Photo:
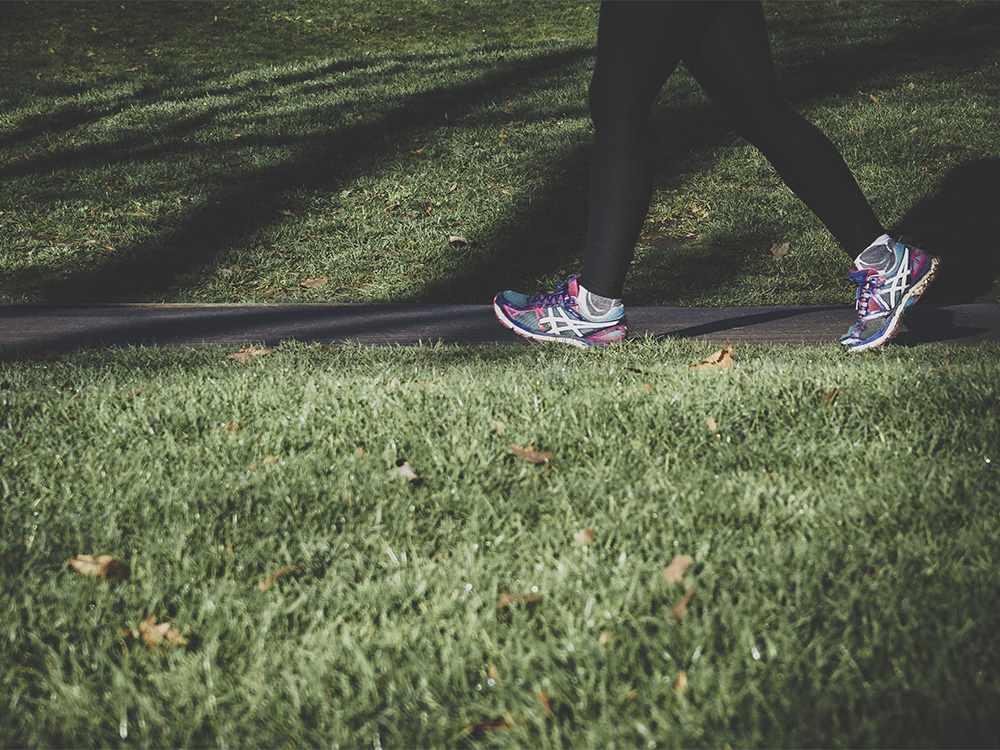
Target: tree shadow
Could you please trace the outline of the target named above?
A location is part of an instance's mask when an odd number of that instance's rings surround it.
[[[288,196],[299,191],[327,192],[380,170],[397,153],[385,143],[409,142],[417,133],[462,121],[497,99],[530,93],[545,76],[566,76],[593,55],[592,48],[557,44],[523,59],[504,55],[502,49],[473,64],[470,55],[430,54],[304,65],[300,71],[248,72],[220,76],[216,71],[199,74],[181,90],[167,88],[164,80],[125,86],[120,96],[57,110],[2,138],[8,146],[51,132],[67,138],[73,129],[132,108],[169,99],[190,104],[209,91],[233,98],[212,115],[238,110],[245,98],[264,94],[265,82],[314,90],[326,82],[343,87],[381,73],[385,66],[467,66],[461,82],[399,96],[376,115],[337,128],[328,135],[290,133],[212,146],[238,159],[248,148],[293,148],[295,156],[271,167],[240,167],[203,205],[189,208],[181,223],[124,248],[97,270],[72,272],[57,280],[29,268],[4,280],[6,289],[33,289],[45,301],[125,301],[163,297],[184,286],[185,278],[281,219],[279,212]],[[482,227],[476,240],[479,253],[463,254],[447,272],[407,298],[412,302],[486,302],[500,288],[531,286],[545,276],[575,272],[580,261],[586,222],[586,188],[590,146],[583,144],[564,148],[557,161],[533,165],[547,177],[543,192]],[[973,5],[947,9],[953,21],[944,28],[933,14],[919,23],[896,29],[892,46],[879,39],[838,46],[819,62],[794,60],[779,74],[796,107],[921,70],[944,76],[951,70],[964,70],[1000,28],[1000,5]],[[1000,184],[997,159],[961,165],[946,177],[937,193],[919,202],[894,230],[942,256],[949,267],[977,268],[976,279],[959,279],[945,271],[928,296],[936,300],[967,301],[988,294],[1000,261],[986,250],[998,222],[989,204]],[[686,174],[710,167],[717,149],[733,136],[700,93],[689,94],[692,84],[682,73],[670,81],[654,114],[659,188],[679,188]],[[180,121],[162,143],[147,144],[143,133],[121,133],[121,139],[0,165],[0,178],[35,177],[60,171],[115,166],[126,171],[130,165],[198,151],[187,137],[198,130],[204,120],[196,113]],[[707,290],[730,282],[746,264],[729,249],[705,254],[717,266],[710,275],[699,274],[696,261],[678,256],[678,270],[668,286],[702,284]],[[778,35],[799,33],[795,26],[778,26]],[[67,186],[62,200],[84,192]],[[582,100],[570,107],[580,116],[586,105]]]

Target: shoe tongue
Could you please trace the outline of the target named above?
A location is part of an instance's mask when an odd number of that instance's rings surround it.
[[[849,271],[849,280],[854,283],[860,285],[865,283],[872,276],[877,276],[878,272],[873,269],[865,268]]]

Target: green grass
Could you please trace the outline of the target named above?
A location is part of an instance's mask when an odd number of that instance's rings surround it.
[[[848,359],[838,348],[740,347],[732,372],[690,370],[710,349],[687,341],[635,341],[614,350],[580,353],[533,347],[368,349],[287,344],[260,359],[237,363],[222,349],[134,349],[0,356],[0,747],[214,746],[453,747],[997,746],[1000,500],[999,348],[896,347]],[[487,301],[500,287],[543,288],[580,266],[591,130],[585,103],[597,22],[595,2],[457,2],[390,3],[0,3],[0,301]],[[998,6],[988,3],[767,4],[781,78],[793,103],[832,136],[891,230],[942,255],[948,265],[927,298],[939,301],[997,300],[1000,168],[996,121]],[[658,183],[629,284],[629,303],[717,305],[847,303],[844,255],[759,158],[717,120],[689,76],[679,72],[656,105]],[[67,557],[112,554],[131,568],[128,581],[96,581],[69,571]],[[187,637],[185,647],[149,650],[130,634],[149,615]],[[521,462],[509,445],[553,452],[551,466]],[[660,575],[677,554],[694,559],[681,584]],[[498,609],[501,589],[534,600]],[[695,597],[679,622],[669,612],[692,589]],[[582,528],[597,534],[589,546],[573,541]],[[793,250],[778,259],[768,249],[783,241]],[[267,591],[258,583],[290,565]]]
[[[996,346],[895,348],[849,359],[834,347],[738,347],[731,372],[691,370],[710,348],[689,342],[637,341],[614,350],[586,353],[524,347],[375,349],[286,345],[260,359],[235,363],[223,349],[135,349],[9,358],[0,368],[0,490],[2,746],[328,746],[332,747],[535,746],[634,747],[997,746],[993,712],[1000,696],[998,545],[1000,541],[1000,371]],[[133,572],[123,583],[90,580],[68,571],[66,557],[83,553],[117,555]],[[168,621],[190,641],[183,649],[150,650],[122,633],[149,615]],[[556,462],[536,467],[512,456],[509,443],[553,452]],[[659,575],[678,553],[694,558],[682,584],[666,584]],[[541,599],[506,612],[497,608],[500,589]],[[670,609],[691,588],[697,591],[680,623]],[[282,566],[295,566],[265,592],[257,583]],[[404,459],[420,479],[407,483],[395,470]],[[573,542],[584,527],[597,532],[589,547]],[[508,727],[478,732],[491,720]]]
[[[491,2],[187,3],[5,3],[0,11],[0,213],[0,301],[442,301],[484,303],[500,288],[540,289],[579,269],[585,224],[587,171],[592,135],[585,99],[595,45],[597,4],[580,2]],[[942,274],[929,297],[937,302],[997,301],[1000,264],[991,246],[1000,229],[993,207],[1000,183],[996,96],[1000,59],[992,41],[1000,30],[1000,7],[974,3],[774,3],[766,8],[781,80],[791,101],[839,146],[880,216],[895,234],[933,250],[956,272]],[[629,303],[651,305],[847,304],[846,255],[755,152],[732,135],[683,69],[669,83],[655,108],[657,186],[628,286]],[[777,259],[768,250],[785,241],[792,252]],[[327,285],[305,290],[300,282],[321,276]]]

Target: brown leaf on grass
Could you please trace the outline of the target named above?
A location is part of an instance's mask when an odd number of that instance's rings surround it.
[[[501,588],[499,591],[497,609],[503,611],[519,606],[529,606],[534,605],[541,601],[541,596],[537,594],[515,594]]]
[[[299,286],[305,289],[311,289],[325,286],[328,282],[328,277],[323,277],[309,278],[300,282]]]
[[[79,555],[68,558],[67,563],[71,569],[80,574],[100,580],[106,580],[110,582],[116,582],[128,578],[130,572],[129,567],[113,556],[103,555],[95,557],[90,555]]]
[[[176,629],[172,628],[169,621],[157,624],[156,615],[150,615],[139,623],[137,630],[139,639],[150,649],[183,646],[188,643],[187,639],[180,634]]]
[[[696,364],[691,365],[689,368],[698,371],[721,369],[722,370],[728,370],[732,368],[733,364],[732,353],[734,348],[730,347],[726,347],[714,353]]]
[[[453,245],[468,245],[469,241],[466,237],[457,235],[452,235],[448,234],[448,244]]]
[[[713,417],[709,416],[706,421],[706,424],[710,432],[718,432],[718,425]]]
[[[388,213],[389,212],[394,210],[402,206],[402,203],[397,201],[390,204],[382,211]]]
[[[282,566],[267,576],[262,580],[258,582],[258,586],[261,591],[266,591],[271,588],[279,576],[298,569],[294,566]]]
[[[773,243],[770,249],[771,254],[776,257],[785,256],[790,250],[790,246],[788,242],[782,243]]]
[[[692,589],[685,593],[674,605],[671,609],[670,614],[671,619],[680,622],[682,619],[696,592],[695,588]]]
[[[273,352],[273,350],[256,347],[254,344],[246,348],[230,354],[226,356],[226,359],[237,361],[243,361],[267,355]]]
[[[483,720],[466,725],[462,729],[463,733],[477,736],[481,736],[494,731],[503,730],[508,731],[512,728],[512,724],[515,719],[511,713],[507,712],[502,715]]]
[[[687,569],[693,562],[692,558],[687,555],[677,555],[666,569],[661,573],[661,577],[664,582],[671,584],[683,581],[684,575]]]
[[[398,476],[408,482],[413,482],[419,480],[419,476],[412,470],[408,462],[404,459],[400,459],[396,461],[395,470]]]
[[[688,679],[685,671],[681,669],[674,684],[674,689],[675,693],[682,693],[687,689],[688,683]]]
[[[250,470],[254,470],[261,466],[267,466],[272,465],[278,462],[279,458],[272,454],[268,454],[253,462],[249,466]]]
[[[542,708],[545,718],[553,718],[553,713],[551,707],[551,700],[549,695],[544,691],[539,691],[537,694],[537,698]]]
[[[573,536],[574,543],[579,544],[586,547],[595,541],[597,535],[595,530],[588,528],[584,528],[577,531]]]
[[[833,405],[837,398],[839,394],[839,388],[835,388],[831,391],[821,393],[820,397],[820,401],[824,404],[828,406]]]
[[[527,462],[534,464],[546,464],[554,462],[557,458],[550,452],[536,450],[534,446],[521,447],[513,444],[508,444],[508,446],[515,456]]]
[[[611,631],[606,629],[601,629],[599,636],[599,644],[603,646],[607,645],[613,641],[613,635]]]

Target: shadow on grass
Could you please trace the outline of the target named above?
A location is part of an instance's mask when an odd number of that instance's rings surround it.
[[[1000,302],[1000,254],[995,246],[1000,235],[1000,214],[997,210],[997,198],[1000,194],[1000,158],[966,162],[949,172],[936,192],[918,201],[895,230],[898,235],[941,258],[942,266],[935,281],[924,296],[925,301],[935,303],[977,302]]]
[[[25,269],[4,279],[4,287],[14,293],[29,290],[39,300],[87,302],[159,299],[184,286],[186,279],[230,249],[251,243],[258,233],[277,222],[288,195],[302,190],[326,194],[353,180],[376,172],[397,154],[387,143],[405,143],[426,129],[451,125],[498,99],[529,94],[543,77],[565,75],[592,55],[592,49],[562,46],[519,60],[496,54],[469,67],[465,82],[406,95],[385,103],[384,113],[338,127],[330,135],[285,133],[211,145],[224,163],[231,157],[238,165],[204,204],[189,208],[182,222],[131,246],[123,246],[97,270],[71,271],[55,280],[46,266]],[[482,255],[466,255],[441,278],[428,283],[409,299],[426,302],[485,302],[500,288],[531,286],[539,278],[576,271],[585,233],[588,148],[566,147],[558,162],[534,165],[548,177],[544,192],[482,229]],[[891,46],[881,39],[837,47],[817,64],[788,60],[791,74],[782,76],[797,106],[867,86],[874,81],[924,70],[939,75],[966,68],[1000,26],[1000,7],[975,5],[947,9],[952,21],[944,29],[934,14],[899,30]],[[179,90],[168,82],[132,84],[120,97],[105,97],[38,116],[19,131],[3,136],[3,144],[27,147],[34,138],[68,139],[74,129],[145,104],[192,103],[210,94],[233,99],[211,111],[212,118],[241,109],[247,97],[267,98],[267,85],[307,90],[335,74],[358,80],[383,74],[387,66],[400,72],[415,61],[427,66],[468,64],[465,56],[426,55],[304,66],[302,71],[271,74],[265,70],[230,75],[198,74]],[[977,268],[974,279],[944,273],[929,295],[936,301],[971,301],[989,293],[1000,266],[986,239],[996,236],[996,217],[987,204],[1000,186],[996,160],[961,165],[948,175],[937,193],[921,201],[896,230],[945,258],[947,267]],[[51,173],[145,163],[197,154],[196,135],[208,116],[195,113],[173,123],[164,143],[147,143],[147,134],[127,131],[96,145],[34,156],[0,166],[0,178],[31,178]],[[685,172],[709,167],[713,150],[731,136],[703,97],[693,96],[654,111],[657,165],[668,170],[660,186],[679,186]],[[679,253],[676,270],[665,268],[664,302],[681,288],[722,286],[741,273],[745,258],[722,257],[709,251],[687,260]],[[294,157],[272,166],[256,167],[246,164],[247,148],[293,148]],[[68,183],[59,199],[82,198],[87,191]],[[796,34],[796,28],[779,24],[779,34]],[[705,259],[714,261],[711,275],[702,272]],[[581,114],[586,102],[571,105]]]

